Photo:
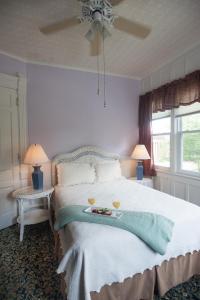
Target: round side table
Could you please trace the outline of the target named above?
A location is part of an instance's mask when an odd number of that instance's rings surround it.
[[[23,241],[24,230],[24,226],[27,225],[35,224],[49,220],[50,225],[52,230],[53,230],[53,228],[51,216],[50,205],[51,196],[54,190],[54,187],[46,188],[45,187],[41,190],[35,190],[31,187],[24,187],[26,188],[21,188],[14,191],[12,195],[17,200],[18,204],[18,214],[17,221],[20,225],[20,242]],[[42,199],[43,197],[44,201],[44,202],[40,204],[31,204],[32,200],[38,199]],[[24,204],[27,203],[29,208],[25,210]],[[42,208],[40,207],[43,206]]]

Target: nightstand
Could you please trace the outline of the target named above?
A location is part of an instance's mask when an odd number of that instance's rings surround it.
[[[53,229],[52,224],[50,206],[50,202],[51,196],[54,190],[54,188],[44,188],[41,190],[35,190],[31,187],[24,187],[26,188],[21,188],[14,191],[12,195],[17,200],[18,204],[18,216],[17,221],[20,225],[20,241],[23,241],[24,230],[24,226],[27,225],[35,224],[49,220],[50,225],[52,230]],[[35,204],[34,202],[37,199],[43,199],[43,202]],[[27,208],[24,207],[27,206]]]
[[[137,178],[135,177],[131,177],[133,178],[129,178],[129,179],[134,181],[135,183],[139,184],[152,188],[154,188],[153,183],[153,179],[149,177],[144,177],[143,180],[137,180]]]

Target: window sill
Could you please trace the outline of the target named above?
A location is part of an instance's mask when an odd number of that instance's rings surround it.
[[[200,175],[189,174],[188,173],[183,171],[184,172],[179,171],[175,172],[172,171],[168,168],[162,169],[164,168],[157,168],[156,166],[156,171],[157,173],[161,173],[172,176],[176,177],[180,177],[193,180],[200,181]]]
[[[172,171],[170,167],[158,166],[155,165],[155,170],[161,172],[168,173],[172,173]]]

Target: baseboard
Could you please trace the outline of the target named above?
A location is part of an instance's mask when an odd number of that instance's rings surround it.
[[[16,215],[13,211],[8,211],[10,212],[6,212],[5,214],[0,215],[0,230],[6,228],[15,224],[16,224],[16,220],[17,216]]]

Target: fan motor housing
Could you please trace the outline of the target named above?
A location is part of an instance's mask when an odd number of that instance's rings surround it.
[[[93,20],[96,21],[102,21],[102,12],[98,10],[95,10],[92,15],[93,16]]]
[[[83,22],[86,21],[90,23],[92,23],[96,21],[100,21],[98,22],[104,21],[108,23],[108,24],[112,24],[114,20],[114,16],[112,11],[112,7],[110,3],[106,0],[92,0],[84,1],[86,0],[81,0],[80,2],[82,7],[81,10],[81,16],[80,20]]]

